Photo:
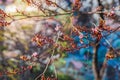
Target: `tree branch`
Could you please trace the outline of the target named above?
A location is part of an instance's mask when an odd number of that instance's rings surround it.
[[[92,64],[95,77],[95,80],[101,80],[102,77],[100,76],[100,72],[98,68],[98,63],[99,65],[98,60],[98,49],[100,45],[99,44],[98,45],[99,41],[96,42],[97,46],[96,44],[94,48],[93,60]]]

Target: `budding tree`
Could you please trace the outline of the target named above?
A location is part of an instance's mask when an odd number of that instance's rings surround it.
[[[21,54],[20,59],[25,62],[29,62],[34,63],[34,62],[38,63],[42,63],[46,65],[44,71],[35,78],[35,80],[37,80],[41,78],[41,80],[45,80],[46,79],[44,75],[49,65],[54,65],[54,60],[56,60],[56,59],[55,55],[59,54],[60,55],[56,57],[59,58],[63,52],[67,53],[77,51],[75,50],[79,50],[82,48],[87,48],[92,47],[93,49],[93,64],[92,62],[93,69],[95,76],[95,80],[102,80],[104,76],[106,68],[107,62],[109,59],[113,59],[114,58],[119,57],[119,51],[112,46],[107,37],[111,34],[119,30],[120,26],[120,25],[118,25],[114,27],[111,26],[106,24],[107,22],[106,18],[111,19],[112,19],[116,22],[119,21],[119,14],[118,16],[115,9],[119,9],[119,5],[111,9],[107,10],[105,10],[100,0],[98,0],[98,6],[93,9],[89,6],[84,9],[84,1],[80,0],[68,0],[66,1],[62,0],[56,1],[58,0],[21,0],[26,3],[27,3],[28,6],[36,7],[38,11],[37,12],[42,14],[30,15],[24,11],[17,10],[17,12],[24,18],[15,18],[19,15],[10,15],[6,13],[2,10],[0,10],[1,17],[10,19],[9,21],[5,20],[4,21],[0,21],[0,26],[8,26],[15,21],[19,21],[19,20],[31,18],[36,20],[36,26],[34,29],[35,34],[31,40],[31,43],[36,45],[40,50],[39,52],[35,52],[29,57],[26,55],[22,55]],[[99,64],[98,59],[98,50],[100,46],[100,45],[104,45],[108,50],[108,51],[104,60],[101,67],[99,69],[98,64]],[[19,74],[27,70],[28,69],[32,69],[33,65],[29,65],[26,67],[22,67],[22,71],[20,70],[13,70],[13,72],[9,72],[5,73],[6,74]],[[48,77],[47,76],[47,80],[57,80],[57,72],[54,66],[54,70],[55,76],[54,78]],[[95,14],[99,15],[98,21],[95,21],[92,16]],[[76,37],[78,37],[78,41],[76,42],[75,36]],[[92,1],[88,2],[92,4]],[[102,43],[101,40],[105,40]],[[4,73],[0,74],[4,75]],[[62,15],[62,20],[61,18]],[[46,55],[45,57],[43,56]]]

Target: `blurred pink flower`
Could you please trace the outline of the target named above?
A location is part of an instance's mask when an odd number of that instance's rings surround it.
[[[81,40],[84,36],[82,33],[80,33],[79,37]]]
[[[58,23],[55,28],[55,31],[59,31],[61,27]]]
[[[78,70],[82,68],[83,66],[82,62],[73,60],[71,62],[74,66],[74,68]]]
[[[12,3],[16,0],[5,0],[7,1],[3,0],[5,1],[1,0],[0,1],[1,4],[4,2],[8,4]]]
[[[35,51],[32,55],[32,57],[37,57],[38,55],[37,51],[36,53]]]
[[[92,28],[93,33],[94,32],[98,32],[98,27],[94,27],[96,28]]]

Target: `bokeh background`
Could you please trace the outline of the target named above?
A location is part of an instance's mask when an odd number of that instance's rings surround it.
[[[17,68],[19,69],[18,65],[22,66],[31,65],[31,63],[27,62],[25,62],[19,59],[19,56],[24,55],[31,56],[34,52],[38,53],[42,55],[43,47],[42,49],[37,47],[36,46],[35,44],[31,42],[31,38],[43,27],[47,25],[42,25],[42,23],[46,22],[49,24],[59,24],[63,23],[67,20],[68,20],[67,24],[70,24],[69,20],[66,17],[70,15],[53,16],[60,21],[58,21],[52,20],[54,21],[47,20],[47,18],[41,17],[27,18],[19,13],[17,12],[22,11],[23,11],[28,15],[33,15],[31,16],[37,15],[41,15],[44,13],[39,12],[38,8],[33,5],[29,5],[23,2],[23,0],[0,0],[0,9],[4,10],[7,14],[13,15],[16,20],[12,22],[9,26],[5,27],[1,27],[0,34],[0,72],[3,72],[10,71]],[[77,50],[73,52],[61,53],[63,54],[56,53],[55,58],[56,58],[55,62],[55,66],[57,71],[58,77],[59,80],[94,80],[94,76],[92,68],[92,63],[93,47],[86,47],[88,48],[83,48],[79,50]],[[32,64],[33,66],[32,70],[27,70],[21,74],[11,75],[6,75],[0,76],[0,80],[33,80],[41,73],[42,73],[45,67],[48,54],[44,54],[41,58],[39,63]],[[104,80],[119,80],[120,78],[120,57],[108,60],[107,65],[106,74],[105,72]],[[82,26],[88,26],[88,28],[92,25],[91,22],[93,22],[96,24],[100,23],[99,22],[99,14],[88,15],[86,14],[81,14],[81,15],[78,19],[77,23]],[[119,50],[120,48],[120,32],[118,31],[114,33],[113,33],[107,37],[107,39],[114,48]],[[98,6],[98,4],[97,0],[81,0],[83,4],[82,8],[79,10],[82,12],[86,12],[90,11]],[[120,1],[118,0],[100,0],[104,7],[104,10],[109,10],[113,8],[114,7],[120,6]],[[107,19],[106,17],[106,24],[109,25],[114,28],[120,25],[120,7],[116,8],[116,14],[119,16],[118,19]],[[98,52],[98,58],[99,65],[100,67],[103,62],[106,54],[108,50],[108,48],[102,45],[100,45]],[[72,5],[71,0],[56,0],[59,5],[63,8],[69,10],[71,3]],[[54,74],[54,66],[50,65],[46,72],[46,76],[53,76]],[[43,7],[46,7],[52,10],[58,11],[58,12],[62,11],[56,8],[52,7],[47,7],[46,5]],[[79,46],[81,44],[80,43],[77,37],[75,37],[75,41],[76,41]],[[100,42],[106,44],[105,40],[104,39]],[[10,18],[6,20],[10,21]],[[86,42],[87,44],[87,40],[83,40]],[[67,27],[66,30],[67,32]]]

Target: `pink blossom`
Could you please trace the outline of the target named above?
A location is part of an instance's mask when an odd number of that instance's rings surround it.
[[[57,25],[55,28],[55,31],[58,31],[59,29],[59,27]]]
[[[84,37],[82,33],[80,33],[79,38],[82,39]]]
[[[59,31],[61,27],[58,23],[55,28],[55,31]]]
[[[37,51],[36,53],[35,51],[32,55],[32,57],[37,57],[38,55]]]
[[[96,27],[94,28],[92,28],[93,33],[94,32],[98,32],[98,28]]]

